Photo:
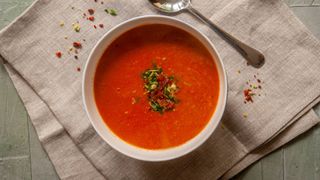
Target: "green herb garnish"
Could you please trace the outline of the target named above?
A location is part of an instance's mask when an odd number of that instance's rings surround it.
[[[114,9],[111,8],[103,10],[108,14],[112,15],[113,16],[117,16],[117,11]]]
[[[175,106],[178,102],[176,98],[176,94],[179,88],[177,87],[176,82],[174,76],[167,76],[163,71],[163,69],[155,64],[152,65],[154,66],[150,69],[145,70],[142,74],[142,78],[144,81],[144,88],[147,95],[149,101],[150,109],[156,112],[163,113],[166,111],[174,110]]]

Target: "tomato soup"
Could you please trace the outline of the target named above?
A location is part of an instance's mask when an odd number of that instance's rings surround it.
[[[208,50],[194,36],[173,26],[154,24],[141,26],[126,32],[111,43],[102,56],[97,66],[94,81],[94,95],[97,108],[107,127],[117,136],[129,144],[146,149],[161,149],[170,148],[181,145],[192,139],[204,129],[214,113],[219,98],[219,77],[216,65]]]

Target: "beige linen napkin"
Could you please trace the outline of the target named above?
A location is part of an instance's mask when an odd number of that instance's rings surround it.
[[[81,99],[81,72],[77,71],[78,66],[82,68],[91,49],[102,35],[113,26],[127,19],[141,15],[156,13],[145,0],[129,1],[124,0],[105,2],[66,0],[39,0],[23,15],[0,33],[0,53],[7,63],[6,67],[26,107],[40,139],[55,167],[61,179],[89,179],[96,178],[125,179],[182,178],[215,179],[220,177],[229,178],[255,161],[318,123],[319,119],[310,108],[319,101],[320,89],[320,60],[320,44],[311,34],[292,14],[280,0],[245,0],[221,1],[195,0],[194,5],[225,29],[249,44],[261,50],[266,55],[266,65],[258,70],[247,66],[244,59],[205,25],[187,14],[180,14],[175,16],[193,25],[207,35],[216,46],[225,64],[228,76],[229,86],[228,103],[222,126],[218,128],[206,143],[191,154],[175,160],[161,163],[152,163],[133,160],[113,150],[95,133],[86,116]],[[255,98],[255,102],[251,104],[244,104],[242,94],[248,80],[259,74],[264,83],[260,96]],[[79,52],[77,60],[66,52],[73,41],[82,41],[83,47]],[[95,22],[91,22],[81,17],[88,8],[95,8]],[[118,16],[107,15],[103,10],[109,6],[118,10]],[[76,33],[71,26],[78,21],[81,26],[80,32]],[[62,59],[54,57],[57,50],[63,51]],[[93,24],[104,23],[104,28],[93,28]],[[59,26],[59,21],[64,21],[64,27]],[[249,114],[247,118],[242,117],[244,112]]]

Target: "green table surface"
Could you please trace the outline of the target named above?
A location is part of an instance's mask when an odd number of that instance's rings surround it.
[[[52,165],[45,152],[41,146],[34,129],[28,118],[27,112],[17,94],[15,89],[2,64],[0,64],[0,180],[5,179],[11,180],[18,179],[52,180],[59,179]],[[248,168],[233,179],[258,180],[266,179],[275,180],[320,180],[320,124],[318,126],[307,132],[283,147],[265,157]],[[284,0],[302,22],[313,32],[316,37],[320,39],[320,0]],[[4,27],[25,10],[34,0],[0,0],[0,29]],[[320,115],[320,106],[314,108]]]

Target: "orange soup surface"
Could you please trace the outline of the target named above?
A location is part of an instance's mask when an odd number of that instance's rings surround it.
[[[214,112],[217,104],[219,93],[219,78],[216,65],[207,49],[196,39],[188,33],[180,29],[166,25],[155,24],[141,26],[128,31],[115,40],[105,51],[98,64],[96,71],[94,82],[94,89],[96,105],[107,127],[117,136],[128,143],[144,149],[162,149],[169,148],[181,145],[195,137],[206,126]],[[158,74],[153,73],[158,70]],[[161,85],[164,81],[166,85]]]

